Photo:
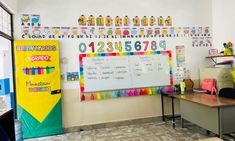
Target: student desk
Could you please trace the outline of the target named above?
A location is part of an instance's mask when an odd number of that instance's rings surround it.
[[[202,127],[219,135],[220,138],[222,138],[222,135],[228,133],[235,132],[235,99],[224,98],[222,97],[218,97],[214,95],[202,94],[190,94],[188,95],[174,95],[174,98],[176,98],[180,100],[181,121],[182,127],[183,125],[183,119],[185,119]]]
[[[0,111],[0,127],[3,132],[4,132],[6,133],[1,133],[0,131],[0,134],[7,134],[8,138],[9,136],[10,141],[15,141],[15,134],[14,119],[13,109],[6,109],[8,110]]]

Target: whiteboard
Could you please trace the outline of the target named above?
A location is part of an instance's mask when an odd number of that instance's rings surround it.
[[[159,51],[155,54],[140,54],[136,55],[134,54],[121,56],[115,55],[117,56],[111,56],[104,53],[100,56],[90,57],[83,57],[82,61],[80,65],[82,67],[82,71],[80,71],[80,79],[85,79],[81,81],[84,82],[84,92],[91,92],[109,90],[123,89],[136,88],[146,87],[163,86],[170,85],[170,79],[171,77],[170,68],[169,54],[163,53]]]

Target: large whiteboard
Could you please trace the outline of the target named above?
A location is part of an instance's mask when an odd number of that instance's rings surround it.
[[[109,90],[123,89],[136,88],[146,87],[163,86],[170,85],[171,73],[170,57],[169,53],[171,52],[166,53],[166,51],[162,52],[158,51],[151,54],[141,53],[143,54],[135,54],[133,53],[128,55],[124,55],[118,56],[120,55],[111,56],[107,54],[91,56],[87,54],[80,62],[80,78],[84,80],[81,81],[84,83],[84,92],[89,92]]]

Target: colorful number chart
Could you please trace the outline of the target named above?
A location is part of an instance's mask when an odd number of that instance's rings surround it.
[[[147,39],[142,41],[138,40],[134,41],[129,40],[123,41],[105,41],[107,42],[102,41],[94,42],[95,41],[89,42],[83,42],[79,43],[78,48],[80,53],[101,53],[108,52],[106,53],[119,52],[138,52],[145,51],[143,52],[149,51],[164,50],[166,49],[167,43],[166,45],[166,40],[161,40],[157,41],[155,40],[147,40]]]
[[[107,97],[116,98],[123,96],[136,96],[141,95],[156,94],[159,89],[165,86],[170,86],[173,84],[172,73],[172,60],[171,51],[168,51],[163,51],[136,52],[106,53],[82,54],[79,55],[80,69],[80,80],[81,100],[107,99]]]

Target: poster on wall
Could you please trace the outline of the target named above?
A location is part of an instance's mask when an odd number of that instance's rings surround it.
[[[62,133],[62,123],[61,100],[60,75],[59,54],[59,50],[58,41],[48,40],[41,40],[39,41],[35,40],[31,41],[27,40],[19,40],[14,42],[15,60],[16,72],[17,110],[17,114],[19,119],[22,123],[23,131],[23,138],[28,138],[35,137],[44,136]]]
[[[185,67],[185,47],[183,46],[176,46],[176,55],[177,67]]]

